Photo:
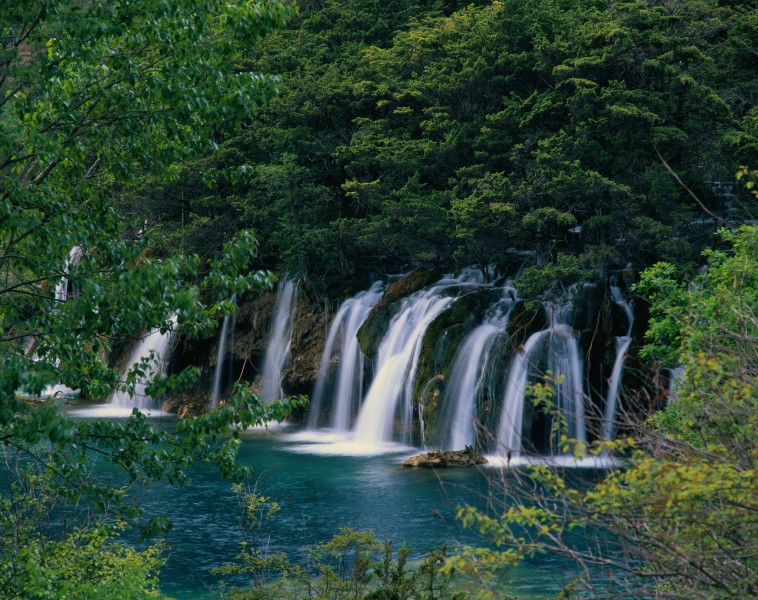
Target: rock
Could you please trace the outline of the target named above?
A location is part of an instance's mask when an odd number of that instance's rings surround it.
[[[439,274],[427,271],[416,271],[389,285],[381,300],[374,306],[357,333],[359,344],[364,355],[371,357],[377,353],[379,345],[387,329],[392,318],[396,313],[398,308],[397,301],[433,283],[439,279]]]
[[[467,467],[485,464],[488,462],[486,458],[477,452],[470,446],[466,446],[464,450],[454,451],[434,451],[410,457],[403,462],[403,466],[408,467],[433,467],[437,468],[458,467]]]
[[[311,291],[305,284],[301,284],[296,315],[292,330],[290,362],[283,375],[283,388],[287,394],[310,394],[315,385],[329,327],[329,316],[322,305]]]
[[[518,348],[523,345],[530,335],[545,328],[549,322],[545,310],[541,304],[527,303],[522,300],[513,305],[507,327],[507,333],[514,349]]]
[[[195,387],[194,389],[176,392],[165,399],[160,409],[165,412],[174,412],[179,420],[198,416],[207,411],[210,405],[210,399],[207,391]]]

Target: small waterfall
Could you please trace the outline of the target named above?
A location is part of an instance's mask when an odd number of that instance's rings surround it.
[[[578,342],[573,330],[569,325],[562,323],[551,329],[548,337],[549,343],[547,367],[554,377],[562,378],[560,383],[554,383],[555,394],[554,401],[557,408],[566,420],[568,438],[586,442],[583,384],[583,369]]]
[[[616,356],[609,383],[605,406],[602,439],[611,441],[616,420],[617,407],[625,356],[632,340],[633,310],[629,302],[625,301],[621,289],[616,286],[611,286],[611,294],[616,304],[624,310],[627,318],[628,327],[626,336],[617,336],[615,346]]]
[[[423,338],[428,326],[454,299],[443,294],[461,286],[462,280],[445,278],[428,289],[417,292],[401,301],[399,312],[394,316],[380,345],[376,362],[376,375],[369,389],[356,421],[353,435],[356,442],[369,445],[377,445],[391,440],[396,419],[398,419],[397,427],[403,436],[404,442],[409,444],[412,419],[412,408],[411,396]]]
[[[445,404],[448,408],[445,420],[441,425],[440,431],[450,431],[444,447],[458,451],[468,446],[474,446],[476,442],[475,424],[478,401],[486,391],[486,376],[490,353],[497,336],[503,332],[507,324],[512,301],[505,293],[514,291],[508,287],[504,292],[504,299],[500,301],[486,320],[468,334],[454,358],[448,388],[445,393]]]
[[[273,322],[261,373],[261,396],[267,401],[284,397],[284,393],[281,383],[283,371],[289,359],[292,331],[297,304],[297,287],[293,281],[284,278],[278,286]]]
[[[490,351],[497,335],[501,330],[497,325],[488,322],[480,325],[469,334],[456,355],[450,377],[450,386],[446,392],[446,401],[453,404],[455,411],[449,426],[441,428],[450,432],[446,447],[458,450],[475,444],[476,438],[474,423],[476,416],[476,401],[481,389]]]
[[[382,282],[376,282],[369,290],[361,292],[342,303],[331,324],[322,358],[309,412],[308,427],[313,430],[319,426],[319,416],[325,403],[331,398],[331,428],[341,431],[347,431],[355,409],[361,404],[364,383],[363,378],[365,358],[358,343],[357,332],[373,306],[381,299]],[[334,356],[338,356],[336,369],[332,366],[335,361]]]
[[[57,304],[67,302],[69,295],[68,291],[69,285],[69,271],[70,267],[79,265],[83,251],[82,247],[78,246],[74,246],[70,251],[65,263],[63,275],[57,284],[55,290],[55,300]],[[56,383],[45,388],[40,395],[41,398],[60,397],[69,397],[79,395],[79,390],[72,389],[60,383]],[[60,364],[60,358],[56,358],[54,362],[55,368],[58,369]],[[35,356],[34,361],[39,359]]]
[[[586,443],[583,384],[583,368],[578,342],[571,327],[564,322],[569,311],[567,306],[556,307],[545,306],[551,316],[551,325],[545,330],[532,334],[513,359],[502,407],[498,433],[498,444],[513,457],[521,453],[525,392],[531,368],[544,374],[548,371],[558,382],[547,382],[554,390],[553,404],[564,418],[568,437]],[[546,363],[541,365],[538,355],[544,347],[547,355]]]
[[[65,302],[68,298],[69,270],[71,266],[76,266],[80,261],[84,250],[79,246],[74,246],[70,251],[65,264],[64,270],[64,274],[56,286],[55,293],[55,300],[59,303]]]
[[[508,381],[501,411],[501,415],[497,435],[498,444],[510,455],[518,456],[521,450],[523,415],[526,383],[535,350],[548,331],[540,331],[531,335],[520,349],[514,358],[510,369]]]
[[[128,369],[141,362],[142,357],[150,357],[145,375],[135,385],[133,398],[123,391],[119,390],[111,395],[109,404],[113,406],[130,407],[136,407],[142,411],[150,410],[156,408],[152,398],[145,393],[145,389],[151,378],[161,371],[165,362],[168,348],[177,323],[177,316],[175,312],[169,319],[172,328],[163,332],[158,328],[151,330],[134,350],[128,362]]]
[[[226,359],[227,353],[227,340],[231,329],[232,339],[233,337],[234,322],[236,311],[225,316],[222,325],[219,340],[216,364],[214,375],[214,387],[211,402],[212,409],[219,406],[224,380],[224,364],[228,362]],[[236,295],[232,295],[231,302],[236,305]]]

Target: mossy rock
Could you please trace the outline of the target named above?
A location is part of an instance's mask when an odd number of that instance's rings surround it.
[[[357,336],[360,347],[364,355],[371,357],[375,356],[392,319],[399,310],[399,305],[398,301],[435,282],[439,279],[439,274],[427,271],[416,271],[390,284],[379,302],[374,306],[366,319],[357,332]]]
[[[607,310],[607,306],[609,295],[604,285],[592,283],[589,283],[582,286],[573,299],[573,308],[570,322],[573,328],[577,330],[593,330],[605,325],[607,320],[604,314]]]
[[[406,467],[441,468],[460,467],[468,467],[482,465],[488,462],[486,458],[478,453],[472,447],[468,446],[464,449],[455,451],[441,451],[437,450],[407,458],[402,464]]]
[[[434,283],[440,278],[439,274],[431,271],[415,271],[390,284],[380,300],[375,307],[375,309],[391,304],[420,290],[425,287]]]
[[[455,356],[465,337],[482,319],[485,312],[499,297],[499,290],[485,289],[469,293],[457,299],[430,324],[424,336],[421,349],[413,394],[413,405],[423,402],[427,439],[436,439],[437,411],[437,402],[427,398],[429,387],[439,380],[443,381],[449,376]],[[439,393],[434,399],[438,399]]]
[[[517,302],[511,311],[508,324],[506,328],[512,348],[517,348],[524,344],[528,337],[534,333],[542,330],[546,328],[548,324],[548,319],[544,307],[540,304],[535,304],[521,300]]]
[[[436,437],[438,425],[439,405],[444,395],[446,384],[444,376],[440,374],[427,381],[421,390],[417,399],[423,406],[423,416],[425,428],[425,443],[433,443],[437,441]]]

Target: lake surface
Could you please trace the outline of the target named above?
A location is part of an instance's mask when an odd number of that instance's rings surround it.
[[[258,492],[280,503],[282,508],[267,528],[272,551],[285,551],[293,562],[303,559],[305,546],[329,540],[343,526],[374,531],[380,540],[391,540],[397,547],[404,542],[411,546],[415,558],[444,543],[484,543],[473,532],[462,530],[455,517],[456,508],[467,503],[482,508],[498,504],[515,483],[514,471],[497,468],[432,470],[403,468],[402,459],[420,450],[393,445],[365,454],[334,436],[301,431],[297,427],[281,426],[267,429],[244,432],[238,461],[255,469]],[[231,485],[208,466],[194,468],[190,483],[181,488],[159,485],[132,489],[149,516],[166,515],[173,521],[173,529],[166,537],[172,551],[161,573],[162,592],[181,600],[215,597],[212,591],[220,579],[210,573],[213,568],[234,559],[243,536],[238,523],[237,499]],[[561,558],[545,556],[510,571],[509,593],[521,598],[552,598],[573,579],[576,570]],[[170,427],[176,420],[163,414],[155,421]],[[95,416],[91,413],[74,411],[74,416]]]

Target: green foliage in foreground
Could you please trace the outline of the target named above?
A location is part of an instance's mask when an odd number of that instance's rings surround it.
[[[269,547],[268,531],[279,509],[279,504],[260,494],[247,478],[244,483],[234,485],[238,501],[239,524],[244,538],[236,562],[224,565],[214,570],[216,574],[236,577],[235,581],[243,581],[251,586],[227,589],[226,584],[221,587],[222,597],[232,600],[395,600],[463,600],[464,594],[451,584],[452,573],[443,574],[439,571],[448,554],[446,547],[434,550],[417,565],[408,564],[410,549],[404,545],[396,552],[391,542],[379,542],[375,533],[344,527],[330,540],[305,549],[307,557],[303,564],[295,564],[282,552],[272,552]]]
[[[79,0],[22,0],[2,3],[0,13],[0,442],[8,484],[0,489],[0,595],[4,598],[134,598],[156,595],[157,548],[140,553],[110,541],[128,522],[147,536],[167,529],[167,520],[145,515],[127,498],[129,485],[161,479],[181,486],[195,461],[216,464],[224,475],[239,479],[244,471],[235,463],[238,429],[283,416],[304,402],[298,398],[266,405],[242,387],[227,406],[197,419],[183,421],[173,433],[155,429],[136,411],[125,423],[70,420],[55,402],[38,405],[21,397],[38,395],[46,386],[60,382],[100,399],[119,387],[128,391],[151,370],[146,356],[124,379],[107,361],[110,351],[157,327],[165,331],[177,325],[191,337],[215,332],[219,319],[233,310],[230,295],[271,287],[272,275],[256,269],[257,241],[250,231],[236,232],[211,256],[157,255],[143,224],[126,221],[113,202],[113,191],[149,172],[158,182],[172,179],[171,164],[216,149],[218,135],[275,95],[276,78],[234,65],[239,53],[253,50],[263,35],[282,25],[293,9],[276,0],[219,3],[214,0],[121,0],[117,2],[83,2]],[[172,377],[158,376],[147,391],[154,394],[189,383],[198,373],[190,371]],[[115,482],[99,481],[90,475],[97,461],[110,465]],[[79,262],[67,261],[74,246],[82,250]],[[64,303],[59,288],[74,292]]]
[[[447,564],[451,568],[485,571],[522,560],[526,556],[545,551],[563,553],[585,566],[601,566],[611,575],[605,582],[582,577],[579,582],[595,597],[726,598],[752,598],[758,594],[758,366],[758,226],[722,234],[730,249],[706,252],[709,268],[693,282],[679,281],[670,265],[659,264],[644,273],[638,289],[653,300],[653,319],[648,335],[648,353],[684,367],[683,383],[666,408],[639,429],[637,438],[603,443],[589,449],[590,454],[616,452],[626,456],[624,468],[610,472],[604,480],[588,489],[573,489],[562,474],[546,468],[534,468],[531,473],[543,487],[542,493],[507,507],[503,514],[487,515],[468,507],[459,513],[464,524],[479,531],[495,544],[495,549],[469,548]],[[571,536],[592,531],[598,544],[588,552],[579,551],[571,545]],[[566,439],[564,449],[582,457],[588,450]]]

